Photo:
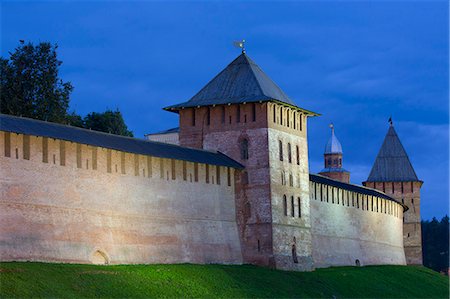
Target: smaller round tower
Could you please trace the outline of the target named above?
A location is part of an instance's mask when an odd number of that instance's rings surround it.
[[[331,136],[326,145],[324,155],[324,167],[319,174],[342,182],[349,183],[350,173],[346,170],[342,168],[342,163],[343,153],[341,144],[335,135],[334,130],[334,125],[330,123],[331,132]]]

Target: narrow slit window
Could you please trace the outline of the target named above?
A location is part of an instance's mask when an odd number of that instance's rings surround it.
[[[221,183],[220,168],[221,167],[217,165],[216,168],[216,179],[217,185],[220,185]]]
[[[111,149],[107,149],[107,172],[110,173],[112,172],[112,166],[111,168],[112,160],[111,162],[112,158],[112,153]]]
[[[187,162],[185,161],[184,160],[182,164],[183,170],[182,168],[183,176],[183,180],[186,181],[187,179]]]
[[[159,158],[160,170],[160,178],[163,179],[164,179],[164,160],[163,158]]]
[[[197,182],[198,182],[198,163],[195,162],[194,165],[194,181]]]
[[[192,108],[191,112],[192,111],[191,117],[192,123],[191,122],[192,126],[195,126],[196,124],[196,113],[195,108]]]
[[[43,137],[42,140],[42,146],[43,160],[41,160],[45,163],[48,163],[48,139],[47,137]],[[78,160],[78,145],[80,144],[77,144],[77,166],[79,165]],[[80,165],[79,168],[81,167]]]
[[[211,122],[211,111],[210,107],[207,107],[207,125],[209,126]]]
[[[273,122],[276,123],[276,105],[274,105],[273,108]]]
[[[283,141],[279,140],[279,160],[282,161],[283,161],[283,149],[282,142]]]
[[[284,108],[280,107],[280,125],[283,125],[283,109]]]
[[[23,159],[28,160],[30,160],[30,136],[28,135],[23,135]]]
[[[248,147],[248,141],[247,139],[243,139],[242,141],[241,139],[241,159],[243,160],[247,160],[249,158]]]
[[[294,110],[293,115],[293,129],[296,129],[296,125],[297,121],[296,113]]]
[[[256,120],[256,105],[254,102],[252,105],[252,121],[255,122]]]
[[[288,143],[288,162],[291,163],[292,163],[292,156],[291,149],[291,145],[292,144]]]
[[[76,147],[77,164],[77,168],[82,168],[82,157],[81,144],[77,144]],[[48,158],[48,151],[47,153],[47,160]],[[48,143],[47,144],[48,146]]]
[[[121,174],[126,174],[126,156],[125,152],[121,152]]]
[[[239,123],[240,123],[241,113],[240,105],[238,103],[236,113],[236,122]]]
[[[205,180],[208,185],[210,180],[209,175],[210,177],[209,170],[209,164],[205,164]]]
[[[60,164],[61,166],[65,166],[66,162],[66,157],[65,144],[66,144],[64,140],[60,140],[59,146],[60,148],[60,152],[59,150],[60,156]]]
[[[225,106],[221,106],[221,123],[224,124],[225,122]]]
[[[287,202],[287,198],[286,195],[283,195],[283,205],[284,215],[287,216],[288,214]]]
[[[139,158],[138,154],[134,154],[134,174],[135,176],[139,176]]]
[[[291,216],[294,217],[295,217],[295,207],[294,200],[294,196],[291,196]]]
[[[290,125],[290,112],[288,109],[286,112],[287,120],[286,124],[288,128]]]
[[[4,150],[5,157],[11,157],[11,133],[9,132],[4,132],[5,137]]]
[[[230,186],[231,186],[231,171],[230,167],[227,167],[227,185]]]
[[[175,180],[176,178],[176,169],[175,160],[173,159],[171,159],[171,176],[172,180]]]
[[[299,127],[300,131],[302,131],[303,123],[303,114],[300,113],[299,116]]]
[[[301,201],[300,197],[297,198],[298,210],[298,218],[301,218]]]
[[[152,158],[151,156],[147,156],[147,176],[150,178],[152,175]]]
[[[92,168],[93,170],[97,170],[97,149],[96,147],[92,147]],[[61,164],[62,166],[62,161]],[[63,157],[62,155],[61,157]]]

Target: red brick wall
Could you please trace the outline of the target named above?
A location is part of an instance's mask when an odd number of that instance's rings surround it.
[[[272,246],[272,224],[270,198],[270,180],[268,154],[267,117],[267,104],[263,103],[254,104],[240,104],[239,121],[237,105],[229,105],[209,107],[210,120],[208,125],[208,107],[203,107],[180,110],[180,146],[217,150],[238,161],[245,166],[245,171],[239,171],[235,173],[236,207],[236,213],[244,263],[250,263],[267,266],[274,266]],[[249,160],[241,159],[240,143],[245,137],[248,141]],[[195,126],[192,125],[192,109],[195,109]],[[253,109],[255,109],[255,120],[253,120]]]

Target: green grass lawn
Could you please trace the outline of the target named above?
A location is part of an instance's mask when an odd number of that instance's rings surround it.
[[[279,297],[340,298],[359,298],[363,297],[384,298],[448,298],[448,277],[423,267],[405,266],[389,266],[343,267],[320,269],[313,272],[293,272],[273,270],[254,266],[204,265],[181,264],[177,265],[130,265],[104,266],[69,264],[25,263],[14,262],[12,263],[0,263],[0,297],[57,297],[61,298],[78,297],[219,297],[235,298],[254,297]]]

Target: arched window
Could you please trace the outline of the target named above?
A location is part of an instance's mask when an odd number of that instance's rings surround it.
[[[287,206],[287,199],[286,195],[283,195],[283,203],[284,215],[286,216],[288,215]]]
[[[293,187],[293,176],[290,172],[289,177],[289,186]]]
[[[281,173],[281,181],[282,185],[285,185],[285,173],[283,170]]]
[[[248,140],[246,139],[242,139],[240,145],[241,159],[243,160],[247,160],[249,158],[248,147]]]
[[[273,108],[273,122],[276,123],[276,105],[274,105]]]
[[[291,145],[292,144],[288,143],[288,162],[291,163],[292,163],[292,158],[291,149]]]
[[[301,218],[301,201],[300,197],[297,198],[298,208],[298,217]]]
[[[283,141],[279,140],[279,157],[280,161],[283,161],[283,149],[282,142]]]
[[[297,165],[300,165],[300,158],[299,151],[299,147],[297,144],[296,149],[296,161]]]
[[[293,112],[293,129],[296,129],[296,120],[297,122],[296,117],[296,112]]]
[[[302,123],[303,117],[301,113],[299,116],[299,128],[301,132],[302,130]]]
[[[290,111],[288,110],[286,111],[287,119],[287,127],[291,126],[290,125]]]
[[[291,196],[291,216],[294,217],[295,217],[295,211],[294,200],[294,196]]]
[[[332,161],[330,157],[328,160],[328,166],[326,167],[331,167]]]
[[[283,109],[284,108],[280,107],[280,125],[283,125]]]

